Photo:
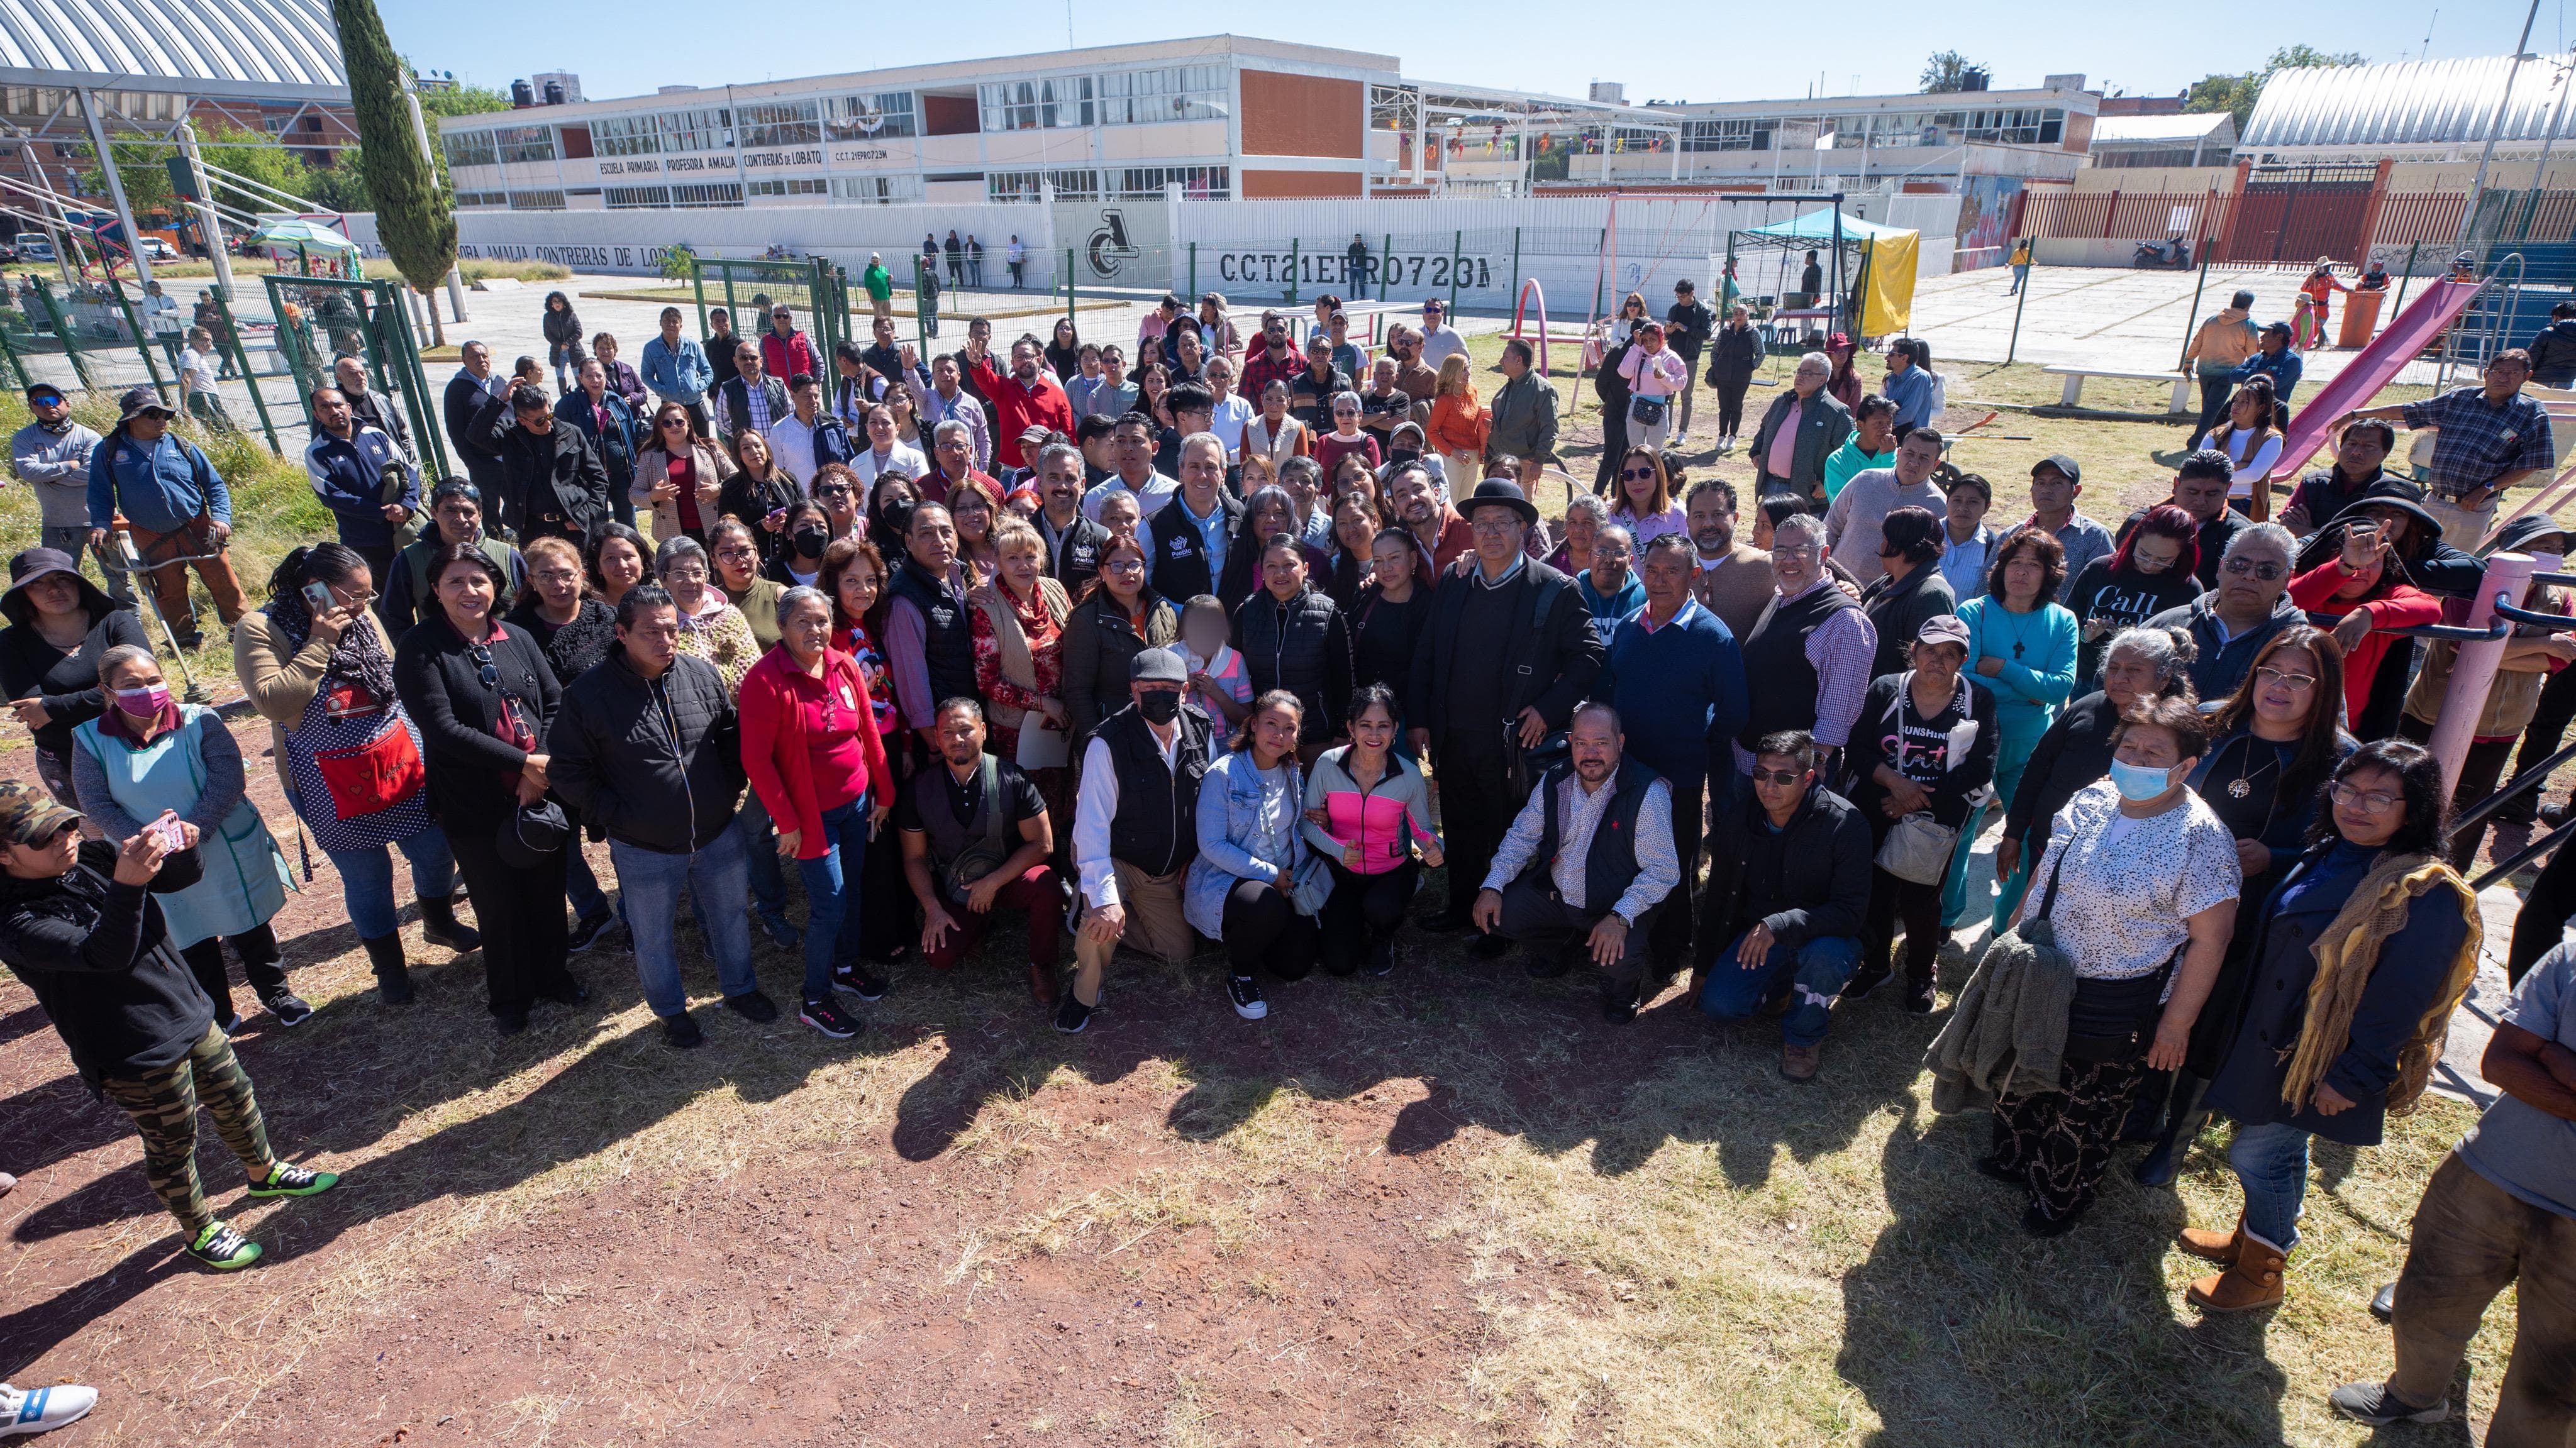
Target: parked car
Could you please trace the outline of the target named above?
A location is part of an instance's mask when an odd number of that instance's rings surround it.
[[[153,262],[175,262],[181,259],[179,253],[167,242],[156,236],[146,236],[141,239],[140,249],[146,260]]]
[[[56,259],[53,245],[49,238],[37,233],[18,233],[14,239],[16,260],[50,262]]]

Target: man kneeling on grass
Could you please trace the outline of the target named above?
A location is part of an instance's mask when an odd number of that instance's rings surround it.
[[[932,968],[949,971],[983,944],[999,906],[1025,912],[1029,952],[1028,981],[1035,1000],[1048,1011],[1058,1008],[1060,942],[1065,906],[1059,878],[1048,859],[1053,847],[1052,823],[1039,790],[1017,766],[985,753],[987,729],[980,702],[960,696],[940,703],[934,731],[944,768],[920,770],[907,782],[894,811],[907,881],[924,914],[922,947]]]
[[[37,785],[0,780],[0,958],[32,989],[91,1089],[132,1116],[143,1138],[147,1180],[186,1232],[188,1255],[216,1271],[247,1267],[263,1249],[215,1217],[206,1205],[194,1158],[200,1102],[248,1173],[252,1198],[317,1195],[337,1184],[337,1175],[285,1164],[272,1153],[249,1079],[214,1019],[214,1006],[172,943],[160,908],[148,891],[174,850],[196,846],[197,829],[166,814],[120,844],[80,839],[77,812],[58,805]]]
[[[1776,1008],[1783,1012],[1782,1074],[1793,1082],[1811,1080],[1817,1072],[1832,1003],[1856,967],[1872,885],[1873,844],[1869,825],[1848,800],[1824,787],[1817,774],[1819,747],[1804,731],[1781,731],[1759,740],[1751,783],[1758,808],[1747,824],[1731,907],[1704,913],[1712,959],[1702,966],[1701,1010],[1717,1020],[1737,1020]]]
[[[1625,741],[1616,709],[1594,701],[1576,709],[1569,728],[1570,762],[1552,769],[1520,810],[1496,854],[1472,907],[1472,920],[1492,944],[1477,953],[1492,958],[1512,940],[1564,941],[1527,963],[1528,974],[1542,978],[1564,974],[1579,950],[1613,977],[1602,994],[1604,1017],[1618,1023],[1633,1020],[1648,983],[1645,927],[1679,882],[1668,785],[1641,764],[1622,760]]]

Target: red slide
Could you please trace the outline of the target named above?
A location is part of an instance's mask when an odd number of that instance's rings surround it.
[[[2293,479],[2326,441],[2333,427],[2348,413],[2367,404],[2407,364],[2442,336],[2482,287],[2478,281],[2434,280],[2402,313],[2295,414],[2271,479]]]

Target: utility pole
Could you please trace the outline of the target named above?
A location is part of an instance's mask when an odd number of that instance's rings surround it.
[[[2511,92],[2524,58],[2540,0],[2532,0],[2491,124],[2466,200],[2458,243],[2464,250],[2472,232],[2487,172],[2510,105]]]

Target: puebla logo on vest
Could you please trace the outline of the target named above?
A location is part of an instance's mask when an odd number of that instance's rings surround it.
[[[1186,557],[1191,551],[1190,539],[1185,536],[1175,536],[1168,540],[1169,553],[1175,558]]]

